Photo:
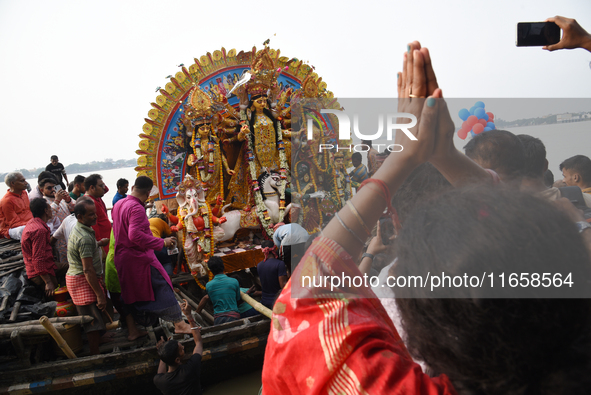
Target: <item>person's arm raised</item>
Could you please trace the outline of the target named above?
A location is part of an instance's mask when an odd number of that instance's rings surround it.
[[[545,46],[542,48],[545,50],[552,51],[562,49],[571,49],[582,48],[591,52],[591,34],[581,27],[575,19],[567,18],[560,16],[557,16],[546,19],[547,22],[554,22],[562,29],[563,33],[561,40],[556,44]]]
[[[193,353],[194,354],[203,354],[203,345],[200,331],[201,327],[199,327],[193,318],[191,311],[191,307],[185,298],[183,300],[183,304],[181,305],[181,309],[183,313],[187,318],[191,327],[191,331],[195,343],[195,347]]]

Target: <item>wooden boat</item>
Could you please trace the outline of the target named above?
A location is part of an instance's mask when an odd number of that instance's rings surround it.
[[[126,330],[117,329],[112,342],[101,345],[101,354],[89,357],[87,347],[77,351],[77,359],[57,358],[55,341],[47,334],[36,334],[0,339],[0,348],[15,348],[15,354],[0,356],[0,394],[69,393],[107,394],[133,390],[148,394],[158,392],[151,379],[156,373],[159,360],[155,345],[157,338],[170,336],[170,328],[164,325],[154,328],[147,328],[150,336],[128,342]],[[271,322],[263,314],[220,325],[203,327],[202,334],[204,349],[202,356],[201,383],[205,386],[238,374],[254,370],[261,367]],[[181,295],[194,305],[199,301],[201,291],[190,274],[182,273],[173,277],[173,285],[180,290]],[[174,335],[185,347],[186,357],[190,356],[194,347],[193,338],[183,335]],[[0,243],[0,253],[8,248],[15,249],[20,243]],[[80,325],[64,325],[60,330],[76,329],[80,332]],[[236,272],[244,279],[250,279],[250,274]],[[14,327],[0,324],[0,330]],[[203,321],[207,321],[207,313],[203,313]],[[69,334],[62,332],[66,340]]]
[[[117,393],[117,390],[131,389],[145,393],[158,393],[151,383],[151,377],[155,376],[159,360],[154,344],[132,350],[38,364],[25,369],[5,370],[0,371],[0,394],[55,393],[74,388],[81,393],[95,394]],[[260,315],[228,323],[201,329],[204,346],[201,371],[202,385],[218,382],[257,366],[261,366],[270,326],[269,320]],[[194,346],[192,338],[180,341],[185,347],[186,356],[190,356]]]

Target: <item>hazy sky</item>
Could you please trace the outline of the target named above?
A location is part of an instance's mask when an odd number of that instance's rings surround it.
[[[221,48],[247,50],[271,38],[271,47],[280,49],[283,55],[309,61],[337,97],[396,97],[396,77],[407,42],[417,39],[430,49],[438,80],[446,97],[487,99],[494,97],[591,98],[591,53],[581,50],[549,53],[538,48],[515,48],[516,23],[522,21],[540,21],[557,14],[576,18],[587,30],[591,29],[591,0],[415,1],[283,1],[263,2],[241,1],[108,1],[0,0],[0,125],[1,141],[0,171],[46,166],[51,154],[57,154],[65,165],[109,158],[120,159],[134,158],[144,120],[156,95],[155,88],[166,84],[165,76],[178,72],[177,64],[191,65],[194,58]]]

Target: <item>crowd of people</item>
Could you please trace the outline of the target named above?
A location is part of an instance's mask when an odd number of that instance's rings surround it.
[[[242,301],[241,292],[258,293],[264,306],[274,311],[263,371],[263,394],[401,393],[416,394],[559,394],[586,393],[591,383],[586,373],[591,367],[591,192],[591,159],[581,154],[565,158],[560,165],[562,179],[552,184],[544,142],[532,136],[498,129],[475,135],[460,152],[453,144],[454,125],[438,85],[428,49],[416,42],[409,43],[398,78],[399,111],[416,116],[415,141],[403,133],[396,133],[396,142],[405,148],[396,154],[382,155],[371,147],[364,166],[360,154],[354,154],[351,178],[358,191],[315,238],[297,224],[278,224],[272,240],[262,241],[263,259],[257,266],[261,289],[241,289],[237,280],[225,274],[223,259],[213,255],[207,264],[214,277],[205,285],[207,293],[195,311],[199,314],[208,302],[213,306],[215,326],[259,313]],[[166,215],[148,219],[145,206],[153,186],[151,178],[139,176],[129,191],[129,180],[119,179],[110,223],[103,197],[108,190],[100,175],[76,176],[69,186],[65,169],[55,155],[30,192],[22,173],[9,173],[4,180],[9,189],[0,202],[0,237],[20,240],[28,278],[49,297],[65,281],[78,313],[96,318],[85,326],[91,353],[97,354],[105,327],[104,315],[113,315],[113,305],[128,325],[130,341],[147,334],[137,326],[150,326],[160,319],[173,322],[176,333],[192,334],[196,346],[186,365],[182,365],[184,349],[178,341],[161,339],[157,347],[162,360],[153,383],[165,393],[200,393],[199,370],[203,348],[200,332],[187,302],[179,306],[170,280],[174,269],[166,250],[176,243]],[[571,286],[524,286],[521,294],[487,294],[493,287],[466,287],[448,294],[431,292],[423,287],[391,287],[390,279],[440,272],[459,277],[472,273],[571,274]],[[591,36],[571,18],[549,18],[564,31],[561,41],[544,49],[585,48],[591,52]],[[310,276],[375,276],[379,281],[368,286],[306,287],[301,279]]]
[[[7,174],[5,182],[9,189],[0,202],[0,226],[2,237],[20,241],[28,280],[35,284],[50,300],[59,285],[65,284],[79,315],[93,316],[92,321],[84,325],[91,355],[100,353],[100,343],[107,340],[106,323],[117,311],[128,328],[128,340],[133,341],[148,334],[142,327],[153,326],[161,319],[172,322],[176,333],[193,335],[197,343],[194,354],[185,366],[179,368],[184,353],[179,343],[173,340],[158,344],[159,354],[169,367],[167,372],[161,369],[153,382],[166,393],[176,393],[176,389],[192,387],[196,394],[200,392],[198,371],[202,346],[199,330],[186,304],[182,308],[177,301],[172,287],[173,263],[167,250],[177,244],[166,214],[146,217],[146,204],[153,186],[153,180],[144,176],[137,177],[128,195],[129,181],[120,178],[117,183],[117,193],[113,199],[112,222],[109,218],[103,197],[108,190],[100,174],[92,174],[86,177],[79,175],[71,182],[69,193],[61,187],[57,176],[45,170],[38,176],[38,184],[27,193],[27,182],[21,173],[15,172]],[[196,313],[201,313],[208,302],[212,303],[216,325],[259,314],[256,310],[242,300],[240,291],[263,296],[264,305],[271,309],[278,294],[287,281],[287,269],[285,263],[277,258],[282,239],[276,247],[271,240],[263,247],[265,258],[260,265],[261,289],[240,288],[237,280],[224,274],[224,263],[220,257],[211,257],[208,264],[215,277],[207,283],[207,295],[202,299]],[[60,174],[65,175],[64,167],[59,163],[53,167],[62,169]]]

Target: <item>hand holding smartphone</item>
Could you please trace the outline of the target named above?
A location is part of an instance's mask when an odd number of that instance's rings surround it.
[[[560,41],[561,31],[560,27],[555,22],[521,22],[517,24],[517,33],[516,46],[520,47],[539,46],[546,46],[558,43]]]

